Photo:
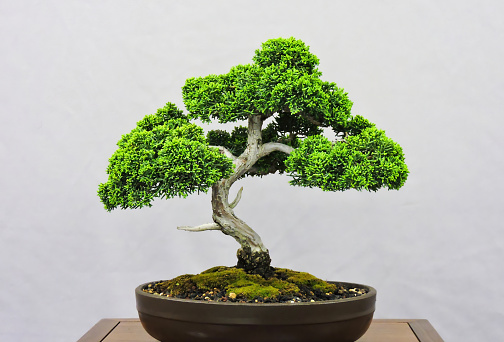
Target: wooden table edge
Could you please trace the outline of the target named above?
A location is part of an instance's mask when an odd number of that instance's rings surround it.
[[[444,342],[440,336],[427,319],[373,319],[373,323],[407,323],[420,342]],[[102,341],[122,322],[140,322],[139,318],[105,318],[96,323],[87,333],[80,338],[77,342],[93,342]]]
[[[101,341],[107,337],[121,322],[128,321],[139,321],[139,319],[126,319],[110,318],[102,319],[97,323],[86,333],[76,342],[94,342]]]
[[[419,341],[424,342],[444,342],[443,340],[428,320],[424,319],[374,319],[372,323],[407,323]]]
[[[444,342],[443,340],[437,332],[433,327],[428,320],[424,319],[417,319],[407,323],[410,327],[417,337],[418,340],[424,342]]]

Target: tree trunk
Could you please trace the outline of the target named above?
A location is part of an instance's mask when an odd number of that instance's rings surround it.
[[[229,200],[229,190],[234,183],[247,172],[251,170],[255,163],[261,158],[272,152],[277,151],[288,154],[293,151],[293,147],[280,143],[270,142],[263,145],[261,137],[262,134],[261,129],[263,121],[263,117],[258,114],[249,116],[248,127],[248,135],[247,146],[244,152],[238,157],[235,156],[223,146],[211,146],[218,148],[220,152],[232,159],[235,167],[234,172],[230,177],[220,180],[212,186],[212,204],[213,214],[212,216],[214,223],[205,224],[194,227],[186,226],[178,227],[178,229],[196,232],[208,230],[220,230],[225,234],[233,237],[241,246],[237,253],[238,261],[237,266],[246,270],[247,272],[261,275],[267,279],[272,274],[271,261],[268,250],[263,244],[259,235],[242,220],[235,216],[233,209],[241,197],[241,189],[236,198],[230,205]]]
[[[253,115],[249,117],[248,130],[248,138],[246,150],[235,161],[235,172],[228,178],[220,181],[213,185],[212,190],[212,198],[213,220],[221,227],[221,231],[225,234],[233,237],[241,246],[237,253],[238,261],[237,266],[244,269],[248,272],[258,274],[267,277],[271,272],[269,251],[264,245],[259,235],[242,220],[237,217],[229,204],[229,190],[233,183],[252,167],[260,157],[260,149],[262,144],[261,133],[262,119],[260,115]]]
[[[222,180],[212,187],[212,198],[213,218],[214,222],[220,226],[223,233],[232,237],[239,243],[241,247],[237,252],[238,262],[236,267],[243,268],[246,272],[257,274],[267,278],[271,273],[271,261],[268,250],[264,245],[259,235],[242,220],[237,217],[228,203],[229,188],[225,184],[227,180]]]

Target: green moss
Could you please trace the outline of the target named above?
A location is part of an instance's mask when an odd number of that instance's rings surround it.
[[[250,300],[258,297],[267,298],[272,298],[276,297],[280,294],[280,290],[272,286],[267,286],[256,284],[246,286],[233,288],[233,287],[228,288],[228,294],[233,293],[240,297],[240,296],[246,298]]]
[[[337,285],[328,283],[308,273],[304,272],[298,272],[286,269],[277,269],[275,272],[280,279],[285,279],[286,282],[294,284],[298,286],[302,286],[309,287],[315,290],[326,293],[334,293],[337,289]]]
[[[293,294],[299,292],[299,288],[295,285],[275,278],[265,279],[257,275],[248,275],[244,278],[239,280],[234,283],[227,286],[226,291],[227,295],[234,293],[239,296],[249,299],[253,299],[258,297],[267,298],[274,298],[280,295],[284,295]]]
[[[157,285],[163,288],[166,293],[169,293],[174,296],[177,296],[184,293],[190,292],[196,285],[192,279],[195,275],[188,274],[182,275],[175,278],[171,280],[163,282]]]
[[[200,273],[201,274],[213,273],[220,272],[230,269],[229,267],[223,266],[216,266]]]
[[[268,280],[269,285],[277,289],[278,289],[281,294],[286,295],[294,294],[300,291],[299,287],[292,283],[275,278],[272,278]]]
[[[237,298],[252,300],[259,297],[264,298],[274,298],[285,295],[293,295],[300,292],[300,288],[308,288],[313,291],[319,291],[325,293],[338,291],[336,285],[330,284],[308,273],[302,272],[298,272],[286,269],[275,269],[273,277],[266,279],[258,275],[250,274],[239,268],[231,267],[217,266],[195,275],[183,275],[156,285],[166,293],[175,296],[183,295],[188,293],[199,292],[212,291],[216,289],[223,292],[228,296],[232,293],[236,294]]]
[[[214,268],[206,271],[192,277],[192,279],[196,284],[199,289],[204,290],[212,290],[215,288],[221,289],[239,281],[247,277],[247,274],[243,270],[234,268],[225,268],[223,267],[218,269]]]

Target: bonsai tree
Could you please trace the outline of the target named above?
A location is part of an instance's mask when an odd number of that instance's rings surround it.
[[[229,73],[188,79],[182,89],[183,99],[188,113],[185,114],[172,103],[168,103],[154,114],[145,116],[130,133],[123,135],[107,169],[108,181],[99,185],[98,194],[107,210],[150,206],[155,198],[185,197],[193,193],[206,192],[211,189],[213,222],[194,227],[184,226],[177,229],[196,232],[210,230],[218,230],[234,238],[240,245],[237,267],[262,276],[269,274],[271,261],[268,250],[257,233],[235,214],[233,210],[241,198],[242,188],[234,200],[229,198],[230,187],[244,176],[263,176],[275,173],[285,173],[291,177],[290,184],[307,187],[318,187],[325,191],[340,191],[351,189],[375,191],[381,188],[400,189],[409,174],[401,147],[365,118],[351,115],[352,103],[345,92],[334,83],[321,80],[321,73],[317,68],[319,60],[302,41],[292,38],[267,40],[255,53],[252,64],[233,66]],[[246,121],[246,126],[238,125],[231,131],[213,130],[204,135],[203,129],[193,122],[196,118],[205,123],[215,120],[221,123]],[[333,129],[336,139],[332,142],[322,134],[324,128]]]

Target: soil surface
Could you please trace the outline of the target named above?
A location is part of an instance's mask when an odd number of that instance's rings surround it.
[[[266,280],[256,275],[250,275],[237,268],[219,266],[196,275],[185,275],[166,281],[150,282],[142,291],[162,296],[207,301],[247,303],[284,303],[313,302],[349,298],[364,295],[369,291],[364,288],[349,287],[347,284],[329,283],[319,279],[307,273],[293,271],[286,269],[274,268],[274,275]],[[209,281],[209,275],[217,277]]]

